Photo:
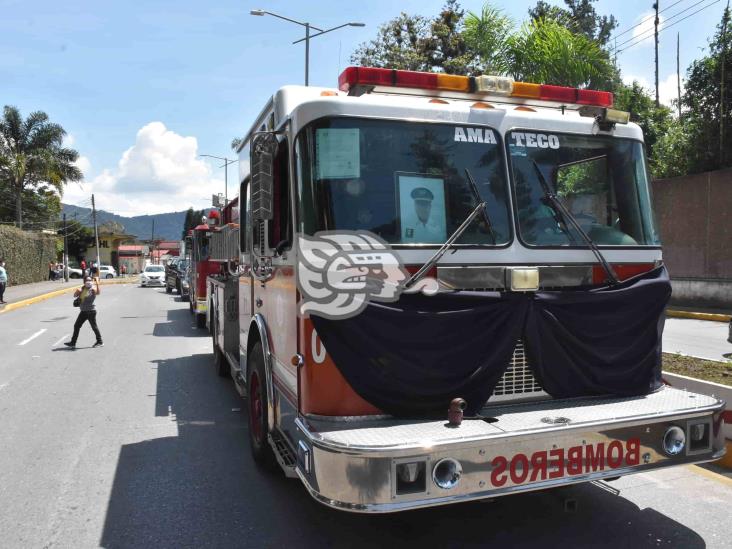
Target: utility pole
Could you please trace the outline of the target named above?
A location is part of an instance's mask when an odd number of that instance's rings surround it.
[[[658,57],[658,37],[659,15],[659,0],[657,0],[653,5],[655,12],[654,29],[655,27],[655,99],[656,107],[660,107],[659,90],[659,80]]]
[[[151,264],[154,264],[154,230],[155,220],[153,217],[152,222],[151,234],[150,251],[150,256]]]
[[[727,27],[729,20],[729,0],[728,0],[723,19],[722,42],[721,62],[720,95],[720,126],[719,149],[719,168],[724,167],[725,157],[725,147],[724,143],[725,131],[724,127],[725,125],[724,113],[725,99],[725,70],[727,47]]]
[[[681,98],[680,75],[680,33],[677,33],[677,54],[676,58],[677,64],[677,91],[678,113],[679,120],[680,122],[682,117],[681,108]]]
[[[64,248],[63,258],[64,272],[64,281],[68,283],[69,277],[68,254],[67,224],[66,221],[66,213],[64,213],[63,216]]]
[[[100,261],[99,242],[97,222],[96,215],[95,202],[95,198],[93,193],[92,195],[92,209],[94,229],[95,236],[96,252],[97,277],[99,275],[99,268],[101,264]]]

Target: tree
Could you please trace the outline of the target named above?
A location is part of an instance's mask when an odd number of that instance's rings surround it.
[[[465,21],[464,35],[467,46],[473,53],[474,57],[472,64],[477,73],[500,75],[508,74],[510,67],[508,45],[508,41],[514,26],[512,20],[500,11],[486,3],[479,14],[469,12]]]
[[[653,153],[650,157],[650,166],[653,176],[657,178],[667,178],[681,176],[690,172],[690,160],[689,151],[693,149],[692,137],[688,124],[677,119],[672,119],[665,133],[659,137],[653,149]]]
[[[485,4],[480,14],[470,13],[466,16],[456,0],[448,0],[438,16],[431,19],[403,14],[379,28],[377,38],[360,46],[352,56],[351,61],[359,65],[456,74],[505,74],[535,82],[571,86],[596,87],[608,87],[617,74],[607,54],[595,41],[581,34],[574,33],[553,19],[539,19],[526,23],[518,31],[514,30],[511,20],[489,4]]]
[[[732,110],[729,106],[732,94],[732,31],[730,27],[730,10],[726,7],[716,33],[709,43],[709,55],[695,61],[688,68],[682,105],[685,109],[684,122],[691,137],[690,163],[689,168],[691,173],[718,169],[732,165],[732,154],[728,151],[732,143]]]
[[[607,89],[614,79],[615,71],[608,54],[594,41],[581,34],[574,33],[565,26],[551,19],[538,19],[525,23],[520,30],[508,38],[509,74],[517,80],[568,86]]]
[[[24,120],[18,109],[11,106],[5,106],[0,124],[0,179],[14,195],[16,224],[21,228],[23,221],[23,203],[24,191],[30,189],[40,192],[57,191],[60,195],[63,190],[63,185],[70,181],[80,181],[83,177],[82,171],[74,164],[79,155],[74,149],[63,147],[63,139],[67,132],[58,124],[51,123],[46,113],[39,111],[33,112]]]
[[[659,139],[666,134],[674,121],[671,109],[663,105],[656,107],[655,100],[651,97],[650,92],[641,86],[638,82],[634,81],[631,85],[619,84],[615,90],[614,108],[629,112],[631,121],[637,123],[643,131],[648,159],[654,159],[655,146]],[[657,163],[651,160],[651,170],[654,176],[659,176]]]
[[[607,44],[613,31],[618,25],[614,16],[599,16],[592,4],[598,0],[563,0],[567,8],[549,5],[546,1],[539,0],[534,8],[529,9],[529,14],[532,20],[552,20],[565,27],[574,33],[581,34],[604,48]]]
[[[184,224],[181,238],[184,239],[187,237],[189,231],[193,228],[197,226],[201,223],[201,219],[204,215],[204,210],[200,210],[196,211],[191,206],[186,212],[184,220]]]
[[[93,229],[82,224],[74,219],[67,221],[67,230],[68,254],[69,258],[74,258],[78,259],[84,256],[86,250],[94,245],[95,239]],[[58,234],[63,236],[63,229]]]

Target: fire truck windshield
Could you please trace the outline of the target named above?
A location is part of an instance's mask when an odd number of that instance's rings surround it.
[[[607,136],[596,136],[525,130],[508,132],[506,139],[515,189],[515,199],[520,237],[525,244],[536,246],[585,246],[582,236],[570,223],[566,223],[546,199],[546,192],[536,171],[540,170],[551,187],[550,192],[555,193],[595,244],[602,246],[614,245],[619,246],[658,245],[659,241],[653,221],[647,173],[642,143],[638,141]]]
[[[474,179],[481,200],[486,202],[488,225],[485,216],[477,216],[456,243],[491,246],[507,244],[511,237],[507,189],[500,134],[491,128],[478,126],[344,118],[330,118],[317,121],[300,133],[297,143],[301,230],[307,234],[325,230],[368,230],[395,244],[442,244],[477,206],[478,200],[466,174],[466,168]]]

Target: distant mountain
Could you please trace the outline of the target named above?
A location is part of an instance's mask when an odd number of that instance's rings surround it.
[[[142,240],[150,239],[153,219],[155,220],[155,237],[167,240],[180,240],[185,218],[185,211],[129,217],[122,216],[101,210],[97,210],[97,221],[99,225],[109,222],[120,223],[125,229],[126,234],[133,235]],[[66,214],[69,220],[75,220],[92,227],[92,209],[62,203],[62,212]]]

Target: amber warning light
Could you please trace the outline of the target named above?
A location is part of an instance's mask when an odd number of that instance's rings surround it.
[[[611,92],[523,82],[517,82],[508,77],[484,75],[476,77],[369,67],[348,67],[339,76],[339,89],[350,94],[356,94],[364,88],[372,88],[376,86],[459,92],[487,95],[496,95],[559,102],[566,104],[588,105],[600,107],[612,107],[614,98]]]

